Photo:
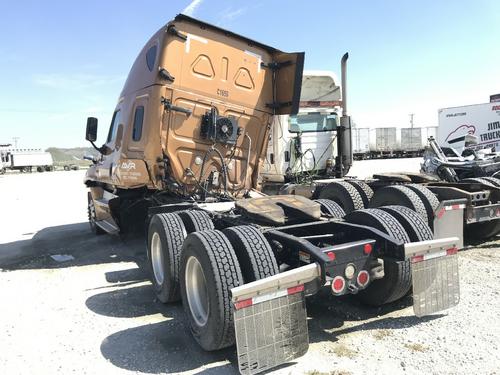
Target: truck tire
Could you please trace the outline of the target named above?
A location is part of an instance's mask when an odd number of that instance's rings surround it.
[[[190,329],[195,339],[204,350],[210,351],[217,350],[233,345],[235,341],[234,325],[231,298],[231,289],[243,284],[243,276],[234,250],[226,236],[222,232],[215,230],[195,232],[188,235],[183,245],[181,255],[181,295],[184,309],[188,318]]]
[[[187,210],[183,211],[176,212],[181,218],[188,234],[193,232],[207,230],[213,230],[214,226],[212,220],[210,216],[207,212],[198,210]]]
[[[242,273],[244,282],[247,283],[262,279],[280,273],[275,256],[268,242],[261,232],[256,228],[252,226],[235,226],[223,230],[224,235],[228,238],[236,254]]]
[[[343,181],[336,181],[330,183],[322,188],[319,194],[319,199],[329,199],[334,201],[341,206],[345,213],[349,213],[355,210],[363,209],[364,207],[363,201],[361,196],[353,185]]]
[[[101,235],[106,233],[103,229],[96,224],[96,219],[97,221],[96,214],[95,205],[92,197],[90,191],[88,194],[88,209],[87,207],[88,214],[88,218],[90,226],[92,232],[97,235]]]
[[[44,167],[38,166],[37,168],[37,172],[41,173],[45,171],[45,168]]]
[[[394,206],[386,206],[380,207],[380,209],[387,212],[397,219],[399,223],[403,226],[405,230],[408,235],[411,242],[415,242],[429,240],[433,240],[433,233],[426,220],[424,219],[414,211],[406,207],[402,206]]]
[[[0,175],[2,175],[6,173],[6,169],[4,168],[0,168]]]
[[[464,179],[459,181],[459,182],[478,183],[482,184],[489,187],[496,187],[494,184],[486,179],[482,178],[468,178]]]
[[[364,205],[365,208],[368,208],[369,203],[374,193],[370,186],[363,181],[357,180],[346,180],[346,182],[347,182],[354,186],[360,195],[361,195]]]
[[[439,201],[432,191],[425,187],[417,184],[409,184],[407,185],[403,185],[410,189],[417,194],[422,201],[425,207],[427,214],[427,218],[429,227],[433,228],[434,216],[437,209],[439,205]]]
[[[147,250],[148,262],[150,270],[150,278],[157,297],[161,302],[166,303],[177,301],[180,299],[179,277],[180,269],[180,255],[183,243],[187,234],[181,219],[176,213],[164,213],[154,215],[149,223],[148,232],[148,245]]]
[[[330,215],[334,218],[342,218],[346,215],[344,211],[340,205],[334,201],[329,199],[316,199],[315,202],[319,203],[321,207],[321,212],[324,214]]]
[[[397,185],[392,185],[390,186],[386,186],[377,190],[371,200],[369,207],[374,208],[391,205],[398,205],[407,207],[415,211],[426,220],[428,220],[427,211],[422,201],[417,194],[408,187]]]
[[[495,236],[500,233],[500,219],[496,219],[490,221],[470,224],[465,227],[465,232],[467,237],[476,239],[481,240],[485,240]]]
[[[69,171],[70,169],[71,168],[67,165],[64,165],[63,169],[65,170],[63,171]]]
[[[389,258],[384,258],[384,272],[385,276],[381,279],[374,280],[366,289],[362,290],[356,295],[362,303],[373,306],[380,306],[397,300],[405,296],[410,290],[412,285],[411,274],[411,263],[409,260],[401,261],[396,261]],[[353,212],[346,216],[346,220],[353,223],[370,226],[380,230],[405,243],[410,242],[409,237],[404,228],[392,215],[379,209],[368,209]]]
[[[500,187],[500,180],[499,178],[491,177],[482,177],[480,178],[489,182],[495,186],[496,187]]]

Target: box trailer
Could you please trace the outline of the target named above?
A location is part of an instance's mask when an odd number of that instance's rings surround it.
[[[400,134],[396,127],[386,127],[382,128],[375,128],[370,130],[370,143],[369,141],[370,153],[374,156],[382,156],[387,154],[391,155],[401,150],[400,143]]]
[[[34,168],[39,172],[49,171],[53,170],[53,160],[51,155],[49,152],[45,152],[39,149],[7,149],[3,150],[4,156],[3,158],[7,163],[6,169],[17,170],[24,172],[31,172]]]
[[[353,128],[353,155],[356,160],[364,159],[369,156],[370,148],[369,144],[370,142],[370,128]]]
[[[475,135],[478,139],[478,143],[474,148],[493,148],[500,149],[500,103],[487,103],[440,109],[438,112],[439,125],[438,130],[438,142],[441,147],[448,148],[453,148],[459,151],[465,149],[465,136],[468,134]]]
[[[422,147],[422,128],[401,128],[401,151],[404,153],[417,153],[421,151]]]

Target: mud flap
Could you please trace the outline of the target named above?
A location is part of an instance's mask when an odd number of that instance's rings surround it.
[[[304,284],[318,278],[321,271],[316,263],[305,266],[260,280],[232,289],[232,299],[234,307],[234,321],[238,358],[239,370],[241,374],[257,374],[304,355],[308,350],[309,343],[305,299]]]
[[[412,267],[413,293],[413,308],[415,315],[419,317],[427,315],[450,308],[458,304],[460,298],[458,268],[458,253],[457,246],[459,242],[459,237],[441,239],[405,244],[405,253],[407,257],[411,259]]]
[[[457,199],[453,200],[447,200],[441,201],[435,212],[433,225],[434,231],[434,239],[453,237],[458,237],[459,241],[457,245],[459,249],[464,247],[463,236],[464,210],[465,210],[467,201],[466,199]]]

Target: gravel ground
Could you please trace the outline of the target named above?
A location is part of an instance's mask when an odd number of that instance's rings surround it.
[[[0,293],[1,309],[0,374],[54,374],[197,373],[230,374],[237,373],[235,350],[231,348],[219,352],[209,353],[202,351],[188,333],[181,304],[164,305],[156,301],[145,271],[144,238],[119,239],[115,237],[90,235],[86,221],[86,193],[82,183],[83,171],[39,174],[0,176],[1,205],[3,214],[0,218]],[[499,340],[500,336],[500,241],[491,241],[460,252],[461,302],[456,308],[422,319],[412,316],[411,301],[404,300],[381,309],[365,308],[352,297],[334,298],[327,293],[320,293],[307,301],[310,348],[305,356],[273,372],[277,374],[452,373],[498,373],[500,358]],[[59,262],[50,257],[55,254],[72,256],[67,261]]]

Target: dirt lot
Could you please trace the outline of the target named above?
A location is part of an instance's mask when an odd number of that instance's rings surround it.
[[[0,176],[0,200],[2,211],[0,222],[0,301],[1,310],[0,374],[54,374],[197,373],[230,374],[237,373],[235,350],[231,348],[213,354],[202,351],[188,333],[181,304],[164,305],[156,301],[144,268],[145,255],[143,238],[120,239],[108,236],[92,236],[86,222],[86,192],[82,183],[83,171]],[[461,300],[459,307],[423,319],[413,318],[409,299],[380,309],[369,309],[358,304],[354,297],[334,298],[325,292],[307,301],[311,345],[308,354],[275,372],[280,374],[421,373],[498,373],[500,358],[500,242],[492,241],[460,252]],[[387,161],[368,161],[369,165],[358,162],[355,170],[373,170],[374,164]],[[66,261],[57,261],[50,255],[70,255]]]

